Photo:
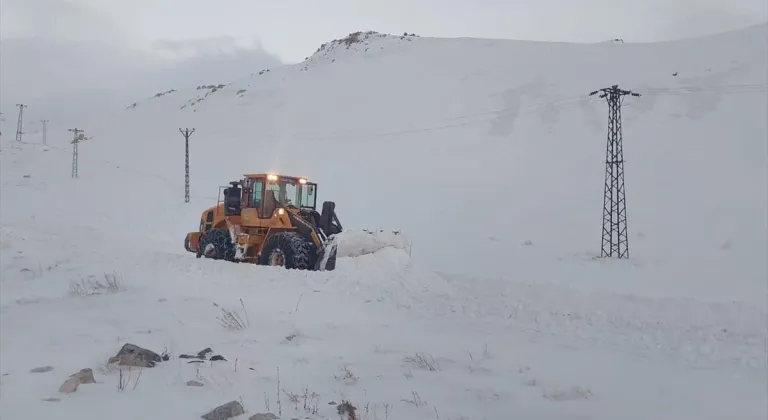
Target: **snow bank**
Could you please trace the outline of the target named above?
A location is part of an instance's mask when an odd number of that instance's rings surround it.
[[[384,248],[392,248],[403,251],[410,254],[411,242],[403,234],[398,231],[382,231],[364,230],[347,230],[338,235],[339,244],[338,249],[338,257],[358,257],[363,255],[372,254],[377,252]]]

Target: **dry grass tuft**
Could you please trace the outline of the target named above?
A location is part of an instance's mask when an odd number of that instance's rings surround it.
[[[423,369],[430,371],[436,371],[440,369],[439,364],[435,358],[431,355],[418,352],[413,356],[407,356],[404,358],[404,362],[411,364]]]
[[[105,273],[104,277],[104,281],[93,280],[91,279],[86,280],[81,278],[80,282],[70,282],[69,294],[73,296],[88,296],[118,293],[126,290],[125,289],[122,284],[122,277],[114,272],[112,273]]]
[[[236,309],[230,309],[222,308],[218,304],[214,303],[214,306],[221,309],[222,315],[217,318],[222,326],[230,330],[245,330],[251,325],[242,299],[239,299],[241,306],[242,314]]]

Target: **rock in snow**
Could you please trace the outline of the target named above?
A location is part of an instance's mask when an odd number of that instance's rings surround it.
[[[242,405],[237,401],[234,400],[227,403],[216,408],[210,412],[200,417],[206,420],[225,420],[239,415],[244,414],[244,409]]]
[[[116,363],[119,365],[141,367],[145,367],[149,368],[154,367],[156,363],[163,361],[163,358],[158,354],[154,352],[129,343],[126,343],[120,350],[117,355],[109,359],[109,363]]]
[[[249,418],[249,420],[276,420],[280,418],[271,413],[257,413]]]
[[[71,375],[59,388],[59,392],[67,393],[71,393],[76,391],[80,384],[87,384],[96,383],[93,373],[92,369],[88,368],[85,368],[76,373]]]

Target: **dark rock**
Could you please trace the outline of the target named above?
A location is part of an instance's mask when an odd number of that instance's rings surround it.
[[[30,373],[43,373],[51,371],[54,369],[52,366],[44,366],[40,367],[37,367],[30,370]]]
[[[201,359],[201,357],[197,355],[181,354],[179,356],[180,359]]]
[[[226,361],[226,360],[223,356],[219,355],[214,355],[208,360],[213,361]]]
[[[187,386],[190,386],[201,387],[205,385],[201,382],[195,380],[191,380],[186,383]]]
[[[277,420],[280,418],[275,415],[271,413],[257,413],[249,418],[249,420]]]
[[[116,356],[110,358],[109,363],[117,363],[120,365],[140,367],[154,367],[156,363],[163,361],[163,358],[158,354],[154,352],[129,343],[126,343],[120,350]]]
[[[244,409],[242,405],[237,401],[233,400],[216,408],[210,412],[200,417],[206,420],[224,420],[244,414]]]
[[[212,349],[210,348],[205,348],[197,353],[196,355],[184,354],[179,355],[179,358],[184,359],[198,359],[205,360],[209,355],[213,353]],[[226,360],[222,358],[224,357],[218,356],[214,356],[214,358],[209,359],[211,360]],[[221,357],[221,359],[216,359],[216,357]]]

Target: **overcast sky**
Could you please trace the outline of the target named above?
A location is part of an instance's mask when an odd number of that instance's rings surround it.
[[[394,33],[415,32],[423,36],[454,37],[478,37],[591,42],[620,37],[628,41],[652,41],[694,36],[736,28],[766,21],[768,14],[767,0],[275,0],[3,0],[1,4],[2,36],[55,36],[103,42],[155,52],[190,54],[215,48],[254,47],[262,46],[287,62],[296,62],[311,54],[321,43],[357,30],[374,30]]]
[[[295,63],[312,54],[320,44],[358,30],[371,30],[390,33],[414,32],[422,36],[445,37],[475,37],[582,42],[596,42],[619,37],[629,42],[666,40],[714,33],[765,22],[768,18],[768,1],[759,0],[219,0],[0,0],[0,100],[5,110],[18,101],[46,103],[50,95],[69,95],[74,88],[79,93],[89,89],[95,92],[120,88],[131,92],[129,96],[142,98],[147,90],[179,88],[186,84],[225,83],[246,76],[251,72],[283,63]]]

